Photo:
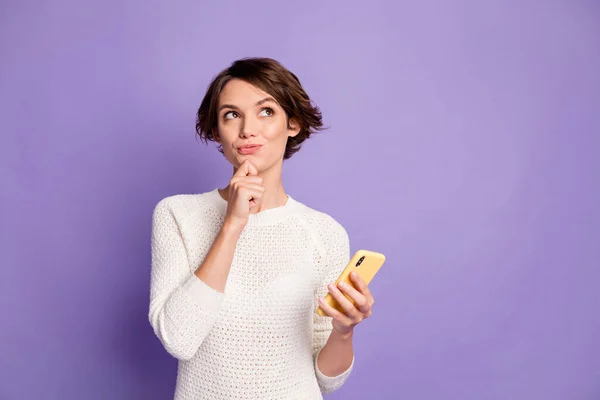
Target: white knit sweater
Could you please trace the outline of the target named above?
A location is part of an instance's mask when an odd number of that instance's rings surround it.
[[[227,204],[216,189],[202,194],[170,196],[159,202],[153,213],[152,246],[152,264],[149,319],[155,333],[169,353],[179,360],[175,400],[222,399],[322,399],[322,394],[336,390],[345,382],[353,367],[336,377],[327,377],[317,368],[316,357],[326,342],[332,329],[331,318],[316,315],[317,298],[327,294],[327,285],[335,280],[350,259],[349,240],[345,229],[330,216],[310,208],[288,196],[287,204],[252,215],[238,240],[224,294],[212,289],[193,274],[206,255],[223,222]]]

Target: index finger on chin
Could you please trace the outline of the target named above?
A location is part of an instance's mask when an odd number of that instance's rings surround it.
[[[257,175],[258,173],[257,169],[256,168],[249,160],[245,160],[240,166],[234,175],[235,176],[242,177],[252,175]]]

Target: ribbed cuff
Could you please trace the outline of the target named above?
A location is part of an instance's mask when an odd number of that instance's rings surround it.
[[[202,308],[210,312],[215,312],[219,310],[223,300],[224,294],[212,288],[200,279],[193,273],[192,276],[184,283],[183,288],[184,292],[196,303]]]

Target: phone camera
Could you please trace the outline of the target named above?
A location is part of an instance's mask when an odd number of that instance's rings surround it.
[[[365,257],[363,255],[358,261],[356,265],[356,267],[359,267],[363,261]]]

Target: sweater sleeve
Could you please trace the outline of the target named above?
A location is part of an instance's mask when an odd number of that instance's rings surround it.
[[[155,333],[169,354],[180,360],[189,360],[194,356],[213,326],[222,303],[223,294],[213,289],[193,274],[193,270],[189,265],[184,242],[168,197],[157,204],[153,212],[151,242],[151,271],[149,321]]]
[[[315,291],[314,301],[317,306],[319,297],[324,297],[328,292],[327,286],[336,280],[347,264],[350,258],[350,253],[349,238],[344,228],[337,222],[330,220],[330,222],[321,228],[319,234],[322,245],[318,259],[317,264],[321,272],[321,279]],[[318,356],[320,352],[325,345],[333,329],[332,324],[332,318],[327,316],[320,316],[315,312],[313,318],[313,354],[316,377],[322,393],[330,393],[340,388],[346,381],[354,365],[354,357],[349,368],[345,371],[337,376],[333,377],[326,376],[319,370],[317,362]]]

